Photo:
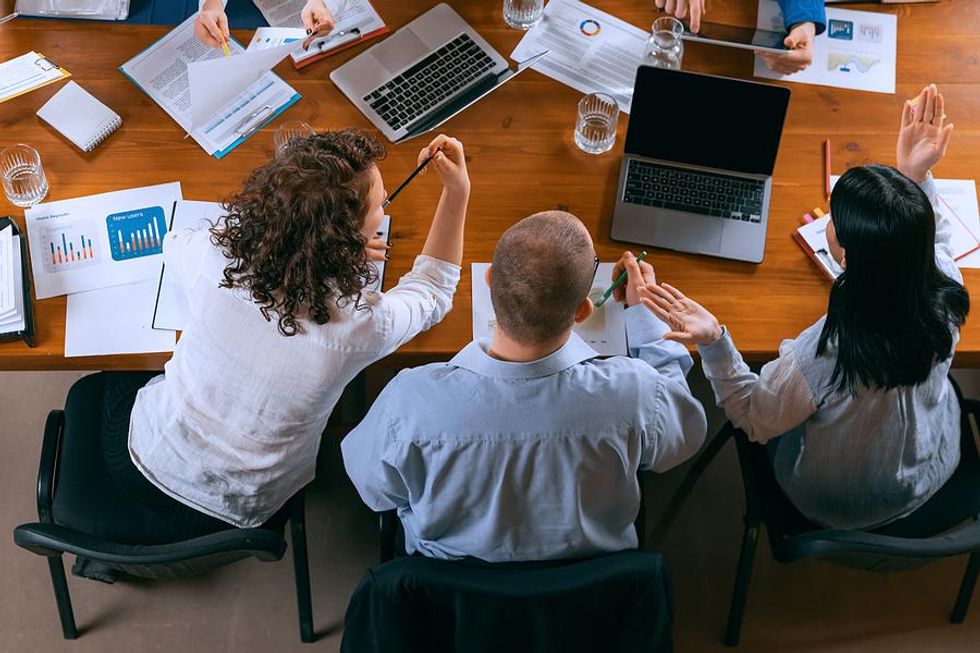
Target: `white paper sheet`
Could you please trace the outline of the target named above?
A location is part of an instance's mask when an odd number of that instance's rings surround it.
[[[238,93],[195,129],[189,70],[190,64],[221,59],[229,61],[245,51],[233,38],[228,45],[234,57],[225,58],[220,48],[211,48],[199,42],[194,34],[194,15],[158,41],[122,65],[119,70],[126,75],[154,101],[209,154],[219,156],[228,151],[252,126],[270,118],[277,112],[298,98],[298,94],[275,74],[267,71],[250,84],[238,89]]]
[[[26,327],[24,299],[24,295],[19,285],[14,295],[12,307],[0,314],[0,332],[7,333],[22,331]],[[12,236],[11,246],[16,255],[13,260],[12,276],[19,283],[26,271],[22,270],[21,245],[21,235]]]
[[[67,76],[62,70],[36,52],[32,51],[13,59],[0,63],[0,102],[7,100]]]
[[[0,316],[11,310],[14,305],[15,288],[14,275],[14,269],[13,230],[9,225],[0,231]]]
[[[510,56],[514,61],[522,61],[545,50],[550,53],[532,67],[538,71],[584,93],[603,92],[615,98],[621,111],[628,114],[630,110],[637,67],[641,64],[649,33],[598,9],[574,0],[553,0],[546,5],[542,21],[524,36]]]
[[[283,59],[301,47],[301,43],[291,41],[273,47],[252,49],[229,57],[221,57],[191,62],[187,65],[191,105],[191,127],[196,130],[241,94],[243,90],[255,84]]]
[[[827,7],[827,30],[813,41],[813,62],[806,70],[790,75],[772,72],[761,58],[756,57],[754,73],[757,77],[884,93],[895,93],[897,37],[897,17],[891,14],[840,9]],[[775,31],[785,31],[782,13],[776,0],[759,0],[757,28]]]
[[[602,356],[628,355],[624,308],[623,304],[610,299],[594,311],[593,316],[582,323],[574,325],[573,330]],[[473,263],[471,268],[472,280],[472,323],[474,339],[490,338],[496,323],[489,287],[486,283],[486,273],[489,263]],[[601,295],[611,282],[614,263],[601,263],[598,269],[595,283],[590,295]]]
[[[40,299],[154,278],[159,270],[160,256],[167,221],[173,202],[181,199],[180,182],[112,192],[74,199],[39,204],[25,210],[36,297]]]
[[[978,205],[975,179],[935,179],[941,210],[950,223],[951,227],[954,258],[959,268],[967,268],[980,269],[980,209]],[[830,178],[832,189],[841,176],[835,175]]]
[[[133,284],[122,285],[69,295],[67,302],[65,332],[65,357],[161,352],[173,351],[176,344],[176,332],[155,330],[150,325],[156,293],[157,283],[155,278]]]

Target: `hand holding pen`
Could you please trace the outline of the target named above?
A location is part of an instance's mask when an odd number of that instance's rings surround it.
[[[334,29],[336,22],[334,16],[325,4],[323,0],[308,0],[301,13],[301,17],[308,36],[303,43],[303,50],[308,49],[311,43],[315,40],[328,34]]]
[[[653,266],[643,261],[647,254],[644,250],[638,258],[627,250],[614,267],[613,274],[614,283],[605,291],[601,300],[595,303],[598,309],[611,295],[617,301],[624,302],[631,306],[640,304],[641,299],[638,293],[638,286],[657,283]]]

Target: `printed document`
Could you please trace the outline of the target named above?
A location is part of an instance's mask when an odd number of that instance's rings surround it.
[[[891,14],[840,9],[828,7],[826,11],[827,21],[826,31],[815,39],[813,46],[813,63],[802,72],[786,75],[771,71],[760,57],[755,58],[754,75],[757,77],[884,93],[895,93],[897,38],[897,17]],[[757,29],[785,32],[783,17],[776,0],[759,0]]]
[[[244,48],[232,39],[228,45],[234,56],[225,58],[220,48],[211,48],[199,42],[194,35],[194,15],[148,48],[121,66],[120,70],[145,92],[207,152],[219,158],[235,147],[259,127],[299,99],[299,94],[270,70],[269,60],[281,53],[256,53],[242,59]],[[193,65],[208,62],[200,71],[207,79],[211,93],[201,91],[197,72],[192,84],[190,70]],[[216,109],[202,119],[202,111],[195,110],[196,102]],[[196,94],[191,85],[198,85]],[[279,59],[288,55],[286,50]]]
[[[572,329],[599,354],[605,356],[628,355],[626,334],[624,305],[611,298],[600,307],[596,308],[592,316],[583,322],[575,325]],[[496,321],[489,288],[486,282],[486,272],[490,263],[473,263],[471,268],[472,280],[472,323],[474,340],[491,338]],[[601,263],[599,267],[589,296],[593,298],[593,302],[597,301],[612,282],[613,263]]]
[[[531,68],[584,93],[604,92],[615,98],[621,111],[630,113],[636,70],[642,62],[649,33],[598,9],[574,0],[553,0],[546,5],[542,21],[527,32],[509,58],[519,62],[548,49],[549,54]]]
[[[20,249],[14,250],[13,230],[9,225],[0,230],[0,318],[14,308],[16,291],[20,290],[21,279],[14,280],[14,257],[20,257]]]
[[[179,182],[112,192],[74,199],[39,204],[25,211],[36,297],[40,299],[156,278],[159,269],[162,240],[167,230],[166,221],[174,202],[181,199],[181,187]]]

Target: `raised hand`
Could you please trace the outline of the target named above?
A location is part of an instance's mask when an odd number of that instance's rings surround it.
[[[924,180],[933,166],[941,160],[947,150],[954,124],[945,124],[944,99],[937,89],[934,83],[924,88],[916,100],[906,102],[903,108],[901,125],[896,148],[897,168],[913,181],[920,182]]]
[[[664,335],[664,339],[671,340],[685,344],[703,345],[711,343],[721,337],[722,330],[715,316],[698,303],[688,298],[677,289],[667,284],[659,285],[653,284],[644,286],[638,291],[643,304],[670,327],[671,331]]]

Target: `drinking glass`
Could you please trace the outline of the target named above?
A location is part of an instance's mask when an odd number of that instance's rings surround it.
[[[599,154],[610,150],[615,143],[619,112],[619,108],[615,99],[604,93],[587,94],[579,101],[577,119],[574,137],[576,145],[584,152],[592,154]]]
[[[277,128],[274,135],[274,144],[277,156],[282,154],[290,142],[296,139],[305,138],[315,134],[315,130],[308,124],[302,121],[286,121]]]
[[[544,0],[503,0],[503,13],[504,19],[508,26],[516,29],[527,30],[536,25],[541,21],[544,9]]]
[[[15,205],[21,207],[30,207],[40,202],[47,194],[49,189],[39,153],[31,146],[24,144],[17,144],[7,148],[0,153],[0,175],[5,193],[8,200]]]
[[[674,17],[662,17],[655,20],[652,26],[651,35],[647,42],[644,54],[644,63],[654,67],[675,70],[681,70],[684,51],[684,47],[681,35],[684,29],[682,23]]]

